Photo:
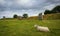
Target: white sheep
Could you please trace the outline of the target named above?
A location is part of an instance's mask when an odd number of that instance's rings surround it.
[[[47,27],[40,26],[36,25],[33,26],[39,31],[48,32],[50,32],[49,28]]]

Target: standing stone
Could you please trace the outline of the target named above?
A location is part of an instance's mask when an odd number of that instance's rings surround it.
[[[18,16],[18,19],[21,20],[22,20],[22,16]]]
[[[43,17],[44,13],[40,13],[38,17],[40,19],[38,20],[43,20]]]
[[[4,19],[7,17],[3,16],[3,20]]]

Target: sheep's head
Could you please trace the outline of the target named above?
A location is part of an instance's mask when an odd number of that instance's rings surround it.
[[[35,24],[34,27],[35,27],[39,26]]]

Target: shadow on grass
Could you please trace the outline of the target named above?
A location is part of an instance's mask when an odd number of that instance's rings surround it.
[[[48,36],[60,36],[60,29],[50,29],[50,34],[49,32]]]
[[[48,36],[60,36],[60,29],[50,29],[50,32],[49,32],[37,31],[36,28],[34,32],[39,33],[45,34],[43,35],[46,36],[44,35]]]

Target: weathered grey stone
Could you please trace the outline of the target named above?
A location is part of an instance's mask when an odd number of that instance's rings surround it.
[[[44,13],[40,13],[38,17],[40,19],[38,20],[43,20],[43,17]]]

